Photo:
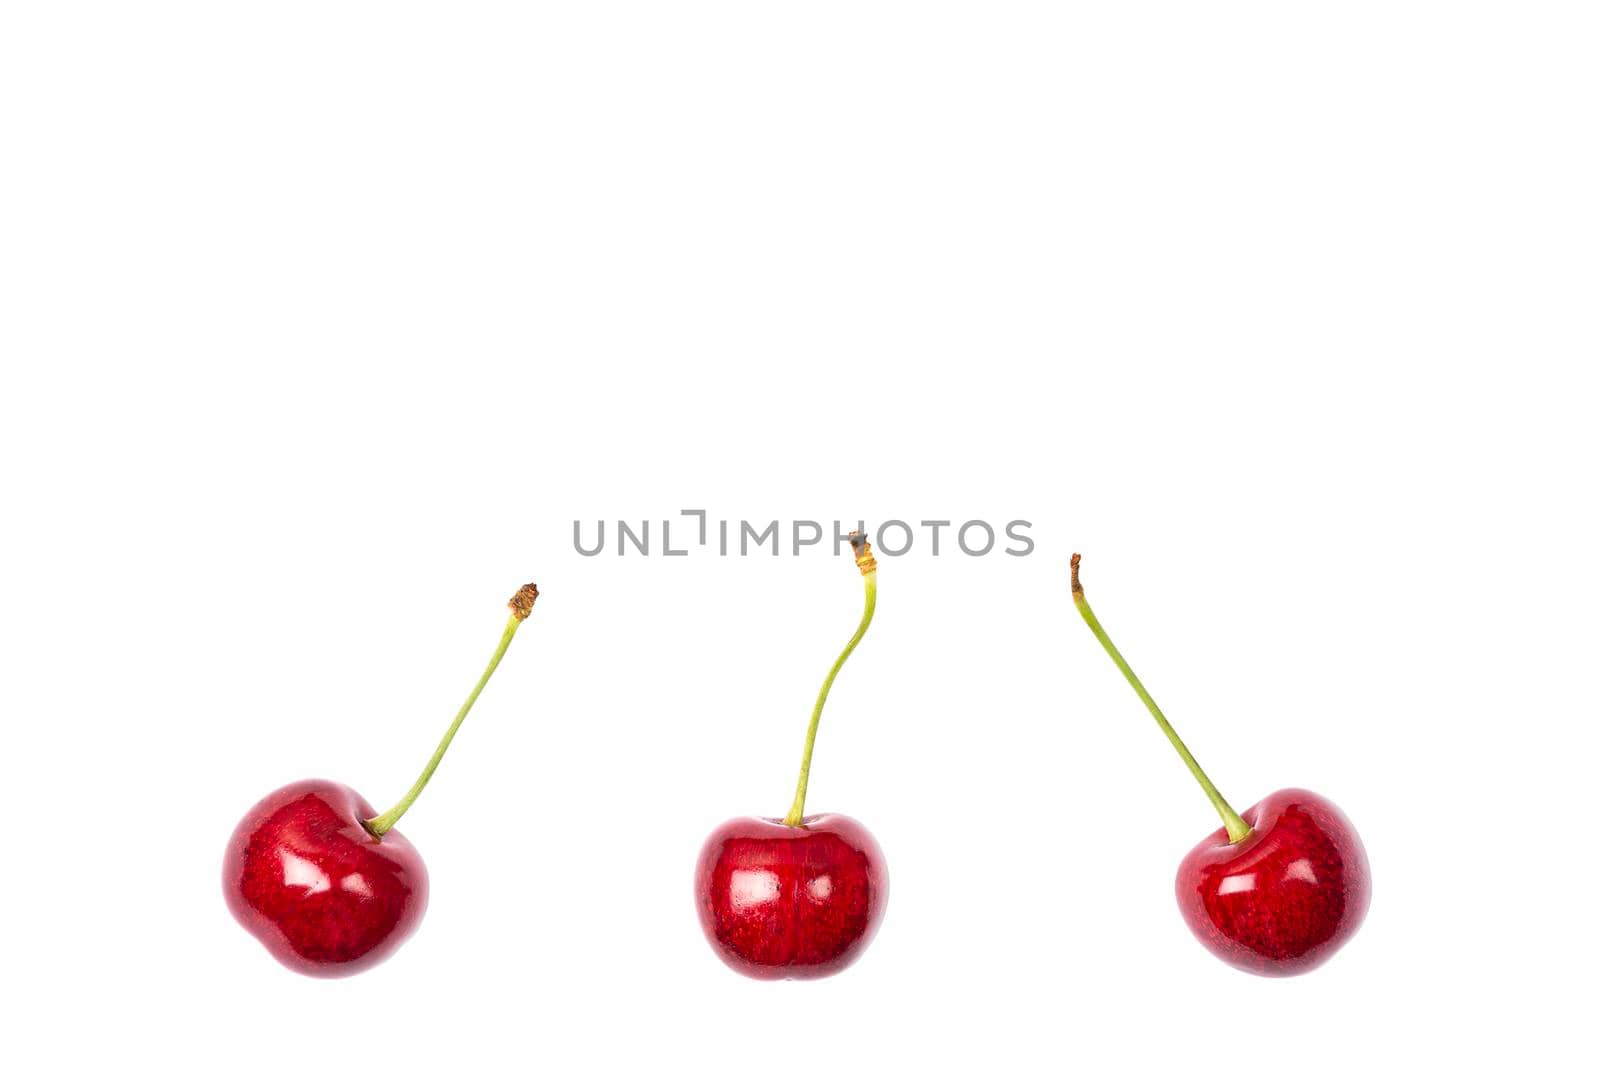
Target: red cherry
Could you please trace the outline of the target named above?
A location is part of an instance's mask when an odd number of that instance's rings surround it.
[[[309,780],[282,787],[256,804],[235,829],[228,846],[223,873],[223,891],[231,912],[283,965],[309,976],[336,977],[357,973],[386,959],[414,932],[426,908],[429,881],[421,857],[398,830],[377,838],[362,824],[378,813],[353,789],[329,781]]]
[[[1080,555],[1071,556],[1072,595],[1080,614],[1168,738],[1219,814],[1224,825],[1196,846],[1181,863],[1176,880],[1177,904],[1192,932],[1219,958],[1245,971],[1264,976],[1292,976],[1321,965],[1357,931],[1369,907],[1371,878],[1367,857],[1353,825],[1335,805],[1314,793],[1294,788],[1273,793],[1239,816],[1214,786],[1109,637],[1088,604],[1079,577]]]
[[[793,804],[784,819],[735,818],[721,825],[708,838],[699,855],[695,881],[696,904],[701,926],[720,958],[737,972],[760,979],[825,977],[845,969],[865,950],[879,926],[887,898],[887,869],[876,841],[861,824],[840,814],[803,815],[810,767],[821,714],[835,678],[870,626],[876,606],[876,563],[864,533],[852,532],[849,538],[864,582],[865,602],[860,622],[824,680],[809,723]]]
[[[393,828],[427,785],[464,720],[495,670],[539,593],[528,583],[510,601],[511,614],[492,658],[415,783],[394,807],[380,815],[353,788],[323,780],[305,780],[279,789],[258,802],[242,819],[229,840],[223,868],[223,895],[234,917],[286,967],[314,977],[339,977],[358,973],[388,958],[418,926],[427,903],[428,881],[425,865],[409,841]]]
[[[725,962],[741,974],[760,979],[825,977],[845,969],[863,952],[877,932],[888,896],[887,868],[876,841],[862,824],[838,813],[806,816],[798,826],[786,826],[781,819],[735,818],[718,827],[707,840],[699,856],[695,882],[696,902],[703,932]]]
[[[1214,955],[1243,970],[1266,976],[1289,976],[1315,969],[1355,934],[1366,914],[1370,897],[1370,871],[1365,851],[1353,825],[1333,803],[1305,789],[1275,791],[1242,815],[1252,832],[1240,843],[1230,843],[1223,828],[1196,846],[1181,863],[1175,883],[1180,910],[1193,933]]]

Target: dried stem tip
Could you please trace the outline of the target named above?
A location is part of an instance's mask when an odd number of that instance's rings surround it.
[[[1071,575],[1071,590],[1074,600],[1082,600],[1085,594],[1079,579],[1079,567],[1082,556],[1075,552],[1071,557],[1070,565]]]
[[[529,616],[539,593],[535,584],[529,583],[522,586],[510,600],[508,606],[518,620],[526,620]]]
[[[864,577],[876,571],[876,560],[872,553],[870,544],[863,531],[853,531],[848,537],[853,550],[859,570]]]

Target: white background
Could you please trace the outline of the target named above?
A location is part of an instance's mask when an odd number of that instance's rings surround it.
[[[9,4],[0,18],[0,636],[4,1049],[7,1060],[871,1062],[1406,1057],[1572,1061],[1589,1052],[1596,931],[1594,398],[1597,274],[1596,15],[1584,4],[782,4]],[[842,675],[821,730],[810,809],[849,812],[875,831],[894,880],[882,934],[854,969],[821,983],[752,983],[723,968],[700,938],[688,884],[702,837],[724,817],[784,811],[814,689],[857,617],[860,579],[842,557],[579,557],[572,520],[661,519],[700,506],[719,519],[1032,521],[1034,554],[882,558],[878,623]],[[384,966],[350,981],[315,982],[284,971],[228,917],[217,883],[223,845],[237,818],[267,790],[307,775],[336,777],[385,807],[408,786],[495,642],[508,593],[530,578],[546,593],[405,829],[429,863],[434,900],[418,935]],[[1290,784],[1330,795],[1360,827],[1376,874],[1369,923],[1326,968],[1272,982],[1229,970],[1192,941],[1171,898],[1177,862],[1215,823],[1208,804],[1071,609],[1065,563],[1075,548],[1100,616],[1237,807]]]

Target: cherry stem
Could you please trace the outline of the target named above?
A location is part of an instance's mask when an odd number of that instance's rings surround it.
[[[794,799],[791,807],[783,821],[785,826],[796,827],[802,823],[813,751],[823,708],[836,677],[869,628],[875,612],[877,587],[876,574],[876,562],[864,532],[858,531],[850,534],[850,541],[858,567],[864,578],[865,601],[863,614],[855,631],[828,673],[818,695],[808,727]]]
[[[538,595],[537,587],[531,583],[521,587],[509,602],[511,613],[497,647],[482,675],[453,720],[423,771],[409,791],[390,809],[362,824],[376,837],[381,838],[404,815],[426,787],[472,707],[495,671],[523,621],[527,618]]]
[[[1071,586],[1074,603],[1090,629],[1145,705],[1204,791],[1221,817],[1231,843],[1238,843],[1251,834],[1251,828],[1226,801],[1204,772],[1099,622],[1086,599],[1079,578],[1080,554],[1071,556]]]

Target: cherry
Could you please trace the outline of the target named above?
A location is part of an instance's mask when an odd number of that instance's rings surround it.
[[[887,874],[883,857],[874,838],[859,822],[837,813],[806,816],[794,827],[779,819],[737,817],[716,828],[702,850],[696,872],[696,891],[703,931],[726,964],[740,973],[762,979],[823,977],[845,969],[863,952],[877,929],[887,892]]]
[[[339,977],[355,974],[385,960],[416,930],[427,904],[428,877],[419,853],[393,826],[420,795],[535,602],[538,588],[528,583],[510,600],[511,615],[491,660],[416,782],[394,807],[380,815],[352,788],[326,780],[306,780],[280,788],[259,801],[240,821],[229,841],[223,864],[223,894],[231,912],[285,967],[315,977]]]
[[[397,829],[378,838],[365,825],[378,813],[359,794],[345,785],[323,780],[307,780],[280,788],[257,803],[235,829],[224,864],[224,893],[233,916],[288,968],[313,976],[346,976],[370,967],[391,955],[419,924],[427,903],[428,877],[419,853]]]
[[[719,957],[737,972],[760,979],[825,977],[845,969],[866,949],[881,922],[889,891],[886,864],[875,840],[863,825],[841,814],[803,814],[811,761],[821,714],[835,678],[870,626],[876,605],[876,563],[864,533],[855,532],[850,539],[865,586],[865,606],[860,623],[826,677],[810,718],[794,800],[785,818],[735,818],[714,829],[701,849],[695,875],[695,899],[702,930]]]
[[[1365,915],[1370,901],[1370,867],[1355,827],[1333,803],[1306,790],[1288,789],[1272,793],[1240,816],[1226,803],[1102,627],[1087,601],[1079,578],[1080,555],[1071,558],[1072,597],[1082,617],[1157,722],[1214,806],[1224,825],[1192,849],[1180,865],[1175,883],[1179,909],[1192,932],[1212,953],[1237,968],[1262,976],[1292,976],[1318,967],[1354,935]]]
[[[1196,846],[1183,860],[1175,880],[1179,907],[1190,929],[1214,954],[1242,970],[1268,976],[1288,976],[1309,971],[1324,962],[1353,935],[1365,915],[1370,897],[1370,874],[1363,848],[1353,826],[1333,803],[1304,789],[1274,791],[1241,816],[1253,831],[1242,841],[1233,843],[1222,828]]]

